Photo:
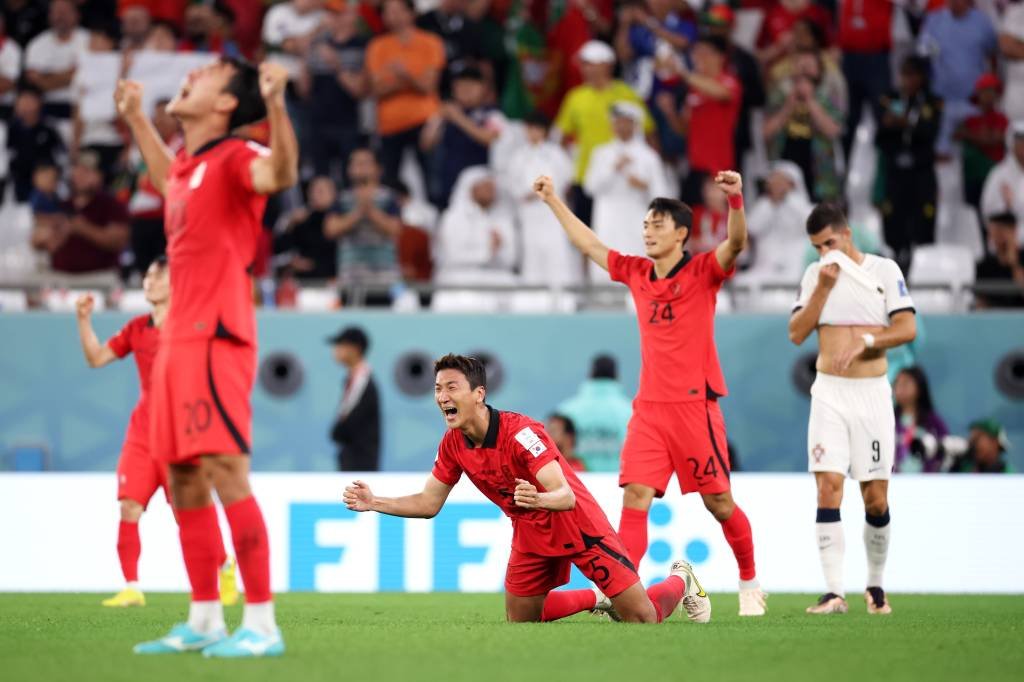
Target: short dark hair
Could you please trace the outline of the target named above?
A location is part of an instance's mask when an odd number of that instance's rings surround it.
[[[548,419],[549,421],[558,420],[563,423],[563,427],[566,433],[575,439],[576,435],[576,429],[575,424],[571,418],[565,414],[556,412],[549,415]]]
[[[162,268],[167,267],[168,263],[168,259],[166,254],[160,254],[154,258],[151,264],[155,264]]]
[[[677,229],[684,227],[691,228],[693,219],[693,211],[688,205],[679,200],[665,197],[657,197],[650,202],[648,210],[657,215],[667,215],[673,219]]]
[[[229,119],[229,132],[263,119],[267,116],[266,105],[260,92],[259,81],[259,73],[256,67],[245,59],[232,57],[221,57],[221,63],[230,65],[234,71],[224,91],[236,97],[237,105]]]
[[[483,72],[475,64],[466,62],[461,62],[452,66],[449,71],[451,83],[460,80],[470,80],[478,82],[482,82],[485,80]]]
[[[522,119],[525,126],[541,127],[546,130],[550,128],[551,124],[551,119],[541,111],[537,110],[532,110]]]
[[[396,0],[405,5],[408,10],[415,15],[416,13],[416,6],[414,0]],[[381,9],[383,9],[383,5],[389,0],[384,0],[381,3]]]
[[[360,355],[365,355],[369,347],[369,338],[365,331],[359,327],[355,326],[351,326],[343,329],[328,340],[334,345],[339,345],[344,344],[353,346],[358,349]]]
[[[450,353],[437,359],[434,364],[434,371],[435,375],[442,370],[451,369],[459,371],[466,377],[471,389],[482,387],[486,389],[486,370],[482,361],[476,357],[459,355]]]
[[[602,354],[595,357],[592,361],[590,376],[593,379],[617,379],[617,363],[614,357],[607,354]]]
[[[728,54],[729,45],[727,40],[722,36],[706,33],[698,37],[694,44],[704,44],[710,47],[723,56]]]
[[[1017,219],[1014,213],[1007,211],[996,213],[988,216],[987,222],[1008,227],[1015,227],[1017,224]]]
[[[808,235],[814,235],[829,227],[838,228],[842,228],[847,226],[847,219],[841,208],[837,204],[829,202],[823,202],[815,207],[807,218],[806,225],[806,230]]]

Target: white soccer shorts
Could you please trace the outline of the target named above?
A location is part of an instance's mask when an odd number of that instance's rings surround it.
[[[866,378],[843,378],[819,372],[811,389],[812,398],[808,428],[808,467],[810,472],[835,472],[860,481],[887,479],[891,477],[895,453],[895,418],[890,384],[885,376]]]

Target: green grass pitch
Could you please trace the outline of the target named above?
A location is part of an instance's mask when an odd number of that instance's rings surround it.
[[[769,600],[769,615],[761,619],[739,619],[734,594],[713,595],[713,623],[699,627],[675,616],[665,625],[622,625],[582,615],[558,623],[515,625],[504,624],[501,595],[437,594],[400,595],[282,594],[278,599],[278,616],[289,652],[281,659],[212,662],[197,655],[142,657],[131,654],[133,643],[159,635],[186,612],[186,596],[170,594],[148,595],[149,605],[142,609],[116,610],[99,607],[100,595],[0,594],[0,680],[7,682],[63,680],[117,682],[286,681],[290,682],[393,681],[548,682],[610,680],[633,682],[685,680],[696,682],[803,680],[819,682],[906,680],[969,682],[1024,679],[1024,596],[967,596],[893,595],[893,616],[867,616],[861,596],[850,595],[851,614],[815,618],[803,613],[811,595],[772,595]],[[238,625],[242,607],[232,607],[227,614],[229,626]]]

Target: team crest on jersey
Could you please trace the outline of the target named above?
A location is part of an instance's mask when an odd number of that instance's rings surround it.
[[[812,451],[812,454],[815,460],[815,463],[820,463],[822,458],[825,453],[825,449],[820,443],[816,444]]]
[[[189,183],[189,189],[197,189],[202,183],[207,165],[205,161],[198,165],[192,174]]]
[[[528,426],[520,431],[515,436],[515,440],[518,442],[535,457],[539,456],[547,450],[546,446],[539,436]]]

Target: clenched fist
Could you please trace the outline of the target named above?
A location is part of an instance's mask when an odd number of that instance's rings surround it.
[[[76,314],[79,320],[84,320],[89,318],[94,309],[95,302],[93,296],[90,294],[83,294],[77,298],[75,304]]]
[[[269,102],[273,100],[277,103],[283,103],[283,95],[289,79],[289,74],[287,69],[282,65],[268,62],[264,62],[259,65],[259,85],[261,95],[265,101]]]
[[[555,191],[553,181],[550,176],[540,176],[534,181],[533,188],[535,194],[543,201],[547,202],[555,196]]]
[[[141,112],[141,106],[143,87],[141,83],[124,79],[120,79],[115,90],[114,97],[117,110],[120,115],[126,119]]]
[[[715,175],[715,185],[728,195],[742,195],[742,179],[739,173],[732,171],[721,171]]]

